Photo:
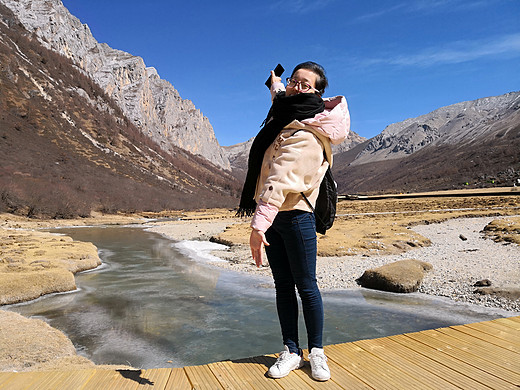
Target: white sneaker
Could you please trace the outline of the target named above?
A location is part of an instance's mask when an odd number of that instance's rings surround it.
[[[331,376],[329,368],[327,364],[327,358],[324,353],[323,349],[314,347],[316,348],[312,348],[311,352],[308,356],[310,362],[311,368],[312,377],[316,380],[321,381],[325,381],[329,380]]]
[[[276,362],[269,368],[268,373],[270,377],[278,379],[286,376],[293,370],[301,368],[304,364],[303,356],[300,354],[290,353],[289,349],[286,345],[283,350],[280,354]]]

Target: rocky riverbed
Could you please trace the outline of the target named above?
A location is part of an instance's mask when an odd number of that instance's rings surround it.
[[[477,196],[407,199],[392,199],[344,201],[339,203],[337,221],[327,235],[318,237],[318,279],[321,287],[328,289],[360,288],[355,280],[366,270],[399,260],[412,258],[430,263],[434,267],[426,276],[420,288],[420,292],[485,306],[506,309],[513,315],[520,311],[518,291],[520,285],[520,195],[505,196]],[[176,240],[209,240],[227,244],[229,248],[212,253],[226,261],[213,264],[240,272],[269,275],[269,266],[255,268],[248,249],[249,221],[235,218],[233,210],[218,209],[183,213],[179,212],[156,215],[106,216],[98,215],[88,219],[70,220],[35,220],[4,214],[0,216],[0,279],[3,288],[0,298],[4,304],[29,300],[46,293],[75,289],[73,273],[97,266],[98,260],[92,244],[73,241],[68,237],[42,232],[37,229],[52,227],[115,224],[146,224],[149,229]],[[54,367],[84,368],[92,366],[92,362],[78,356],[70,348],[70,341],[58,331],[47,326],[39,320],[30,320],[16,314],[0,310],[0,354],[0,370],[48,370]],[[53,281],[64,279],[66,283],[54,283],[61,288],[52,290]],[[60,275],[59,279],[41,277],[46,273]],[[477,287],[473,285],[480,281],[491,286]],[[12,277],[20,283],[9,282]]]
[[[317,276],[321,288],[332,289],[360,288],[356,281],[366,270],[404,259],[416,259],[430,263],[434,267],[426,275],[419,292],[490,307],[496,307],[516,312],[520,310],[520,196],[512,196],[435,198],[413,199],[389,199],[370,201],[340,202],[337,221],[327,235],[318,237],[318,256]],[[249,228],[247,221],[232,218],[232,213],[202,211],[197,214],[192,214],[181,221],[159,223],[150,229],[175,240],[211,240],[229,245],[229,249],[212,252],[217,256],[228,261],[213,263],[217,266],[241,272],[269,275],[270,271],[267,264],[259,269],[254,266],[248,246]],[[474,284],[485,279],[492,285],[480,288]]]

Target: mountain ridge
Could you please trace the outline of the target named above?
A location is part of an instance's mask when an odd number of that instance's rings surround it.
[[[38,205],[38,199],[28,199],[37,182],[61,188],[76,209],[130,210],[145,207],[156,209],[163,207],[206,207],[213,204],[230,205],[236,201],[246,170],[249,150],[253,140],[226,147],[219,146],[209,122],[190,101],[182,99],[170,83],[160,78],[155,68],[146,66],[141,58],[97,42],[87,26],[71,15],[59,0],[0,0],[0,6],[11,12],[11,16],[2,18],[0,77],[2,110],[0,133],[3,151],[0,179],[2,186],[0,208],[31,210],[29,203]],[[513,185],[520,179],[520,91],[483,98],[442,107],[424,115],[388,125],[380,134],[368,140],[351,131],[346,142],[335,148],[334,172],[341,193],[376,192],[415,192],[480,186]],[[134,197],[126,201],[113,191],[104,198],[98,189],[111,185],[109,177],[113,177],[115,188],[123,188]],[[80,179],[81,173],[73,162],[78,153],[91,175],[87,181],[93,183],[93,193]],[[13,152],[13,147],[30,162],[29,168]],[[37,157],[47,163],[46,171],[36,166]],[[39,195],[49,206],[54,199],[47,199],[40,188]],[[17,12],[16,16],[2,3],[9,3]],[[32,143],[39,145],[41,150],[32,148]],[[158,198],[155,203],[145,196]],[[18,13],[25,22],[19,22]]]
[[[447,143],[465,142],[467,137],[479,136],[478,131],[485,131],[474,122],[486,121],[500,113],[506,116],[508,107],[520,103],[520,92],[511,92],[506,94],[457,103],[439,108],[427,114],[414,118],[410,118],[403,121],[388,125],[380,134],[370,139],[368,144],[352,163],[356,165],[368,162],[399,158],[413,153],[434,142]],[[500,119],[495,116],[495,120]]]
[[[337,175],[340,191],[348,193],[353,192],[403,192],[490,186],[501,184],[509,186],[519,184],[520,172],[520,92],[510,92],[505,94],[458,103],[440,108],[424,115],[387,126],[383,132],[351,149],[336,156],[337,163],[334,169]]]
[[[208,119],[194,105],[190,100],[182,99],[176,89],[167,81],[160,78],[155,68],[146,66],[142,58],[120,50],[114,49],[105,43],[98,43],[87,25],[70,13],[60,0],[0,0],[5,5],[10,8],[28,31],[36,35],[41,44],[73,60],[76,65],[84,71],[114,99],[128,118],[145,134],[154,140],[163,150],[170,152],[173,145],[202,156],[223,169],[230,170],[229,162],[223,153]]]
[[[247,170],[248,158],[250,149],[255,137],[253,137],[244,142],[229,146],[223,146],[223,150],[230,162],[232,174],[240,180],[245,180]],[[348,150],[365,141],[367,139],[360,136],[353,131],[349,131],[347,138],[339,145],[332,145],[332,150],[334,156]]]
[[[45,48],[25,30],[16,17],[8,8],[0,3],[0,210],[31,216],[64,217],[87,216],[94,211],[114,212],[157,211],[168,209],[189,209],[205,207],[231,207],[236,204],[240,186],[234,177],[202,158],[175,146],[167,153],[137,128],[108,95],[69,59]]]

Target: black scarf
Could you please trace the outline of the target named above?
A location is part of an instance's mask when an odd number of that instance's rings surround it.
[[[291,96],[285,96],[285,93],[279,93],[275,97],[266,119],[265,124],[255,138],[250,150],[248,162],[248,169],[245,182],[243,188],[237,216],[250,216],[254,213],[256,206],[254,198],[258,178],[260,173],[265,151],[274,141],[283,128],[294,120],[301,120],[311,118],[324,110],[325,106],[323,100],[319,95],[307,93],[302,93]]]

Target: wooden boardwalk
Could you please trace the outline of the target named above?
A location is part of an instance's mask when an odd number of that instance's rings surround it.
[[[275,360],[275,355],[220,362],[199,366],[128,371],[122,370],[103,370],[99,369],[56,372],[0,373],[0,389],[89,389],[93,390],[116,389],[140,390],[145,389],[172,389],[176,390],[205,389],[274,390],[289,389],[293,390],[306,389],[404,389],[408,390],[437,389],[443,390],[456,389],[520,389],[520,316],[484,322],[450,327],[376,339],[359,341],[325,347],[333,378],[327,382],[316,382],[311,378],[308,364],[284,378],[275,380],[265,376],[267,369]]]

